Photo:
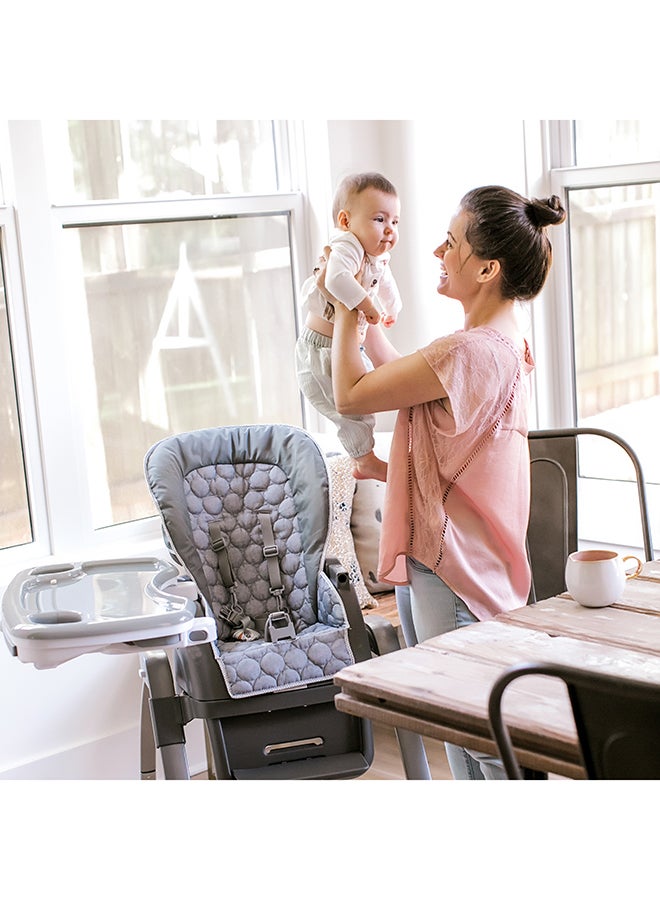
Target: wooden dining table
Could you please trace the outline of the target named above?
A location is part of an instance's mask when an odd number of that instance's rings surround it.
[[[519,662],[555,662],[660,684],[660,560],[645,563],[639,576],[627,581],[621,601],[606,608],[586,608],[575,602],[567,592],[456,630],[406,648],[348,666],[335,675],[335,683],[341,688],[334,701],[341,711],[433,738],[498,755],[489,729],[488,700],[495,678],[508,667]],[[585,778],[566,686],[557,679],[531,674],[509,686],[504,696],[503,711],[520,764],[530,769],[576,779]]]

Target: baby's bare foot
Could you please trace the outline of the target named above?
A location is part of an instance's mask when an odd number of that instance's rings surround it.
[[[387,463],[376,456],[375,453],[372,452],[353,460],[354,464],[352,474],[355,479],[373,479],[381,481],[386,481],[387,477]]]

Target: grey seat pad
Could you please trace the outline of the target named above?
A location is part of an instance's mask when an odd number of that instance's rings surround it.
[[[308,433],[285,424],[211,428],[163,439],[148,452],[145,461],[145,477],[163,518],[165,531],[173,549],[197,585],[206,611],[218,620],[219,639],[212,647],[231,697],[285,690],[290,686],[330,679],[342,667],[355,661],[348,639],[348,621],[341,597],[323,571],[329,525],[329,477],[323,454]],[[216,521],[229,543],[229,557],[236,581],[236,598],[243,611],[262,626],[267,614],[277,609],[263,553],[263,536],[258,514],[270,512],[285,603],[295,627],[295,638],[269,642],[262,639],[251,642],[232,641],[230,626],[219,615],[229,597],[218,568],[218,559],[209,539],[209,524]]]

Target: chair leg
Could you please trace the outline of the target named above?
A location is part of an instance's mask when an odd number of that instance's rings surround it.
[[[218,720],[213,719],[205,720],[205,733],[207,737],[207,753],[209,753],[209,766],[212,766],[215,774],[215,778],[219,780],[224,780],[232,778],[231,769],[228,758],[221,726]]]
[[[151,715],[149,704],[149,691],[145,681],[142,688],[141,712],[140,721],[140,776],[141,780],[156,780],[156,752]]]
[[[145,701],[151,718],[154,745],[160,750],[165,779],[186,780],[190,778],[185,742],[185,734],[183,724],[180,719],[180,708],[178,704],[169,661],[164,651],[153,651],[142,655],[140,670],[148,696],[146,701],[143,693],[143,713],[145,709]],[[145,750],[151,757],[151,744]]]
[[[432,780],[425,748],[421,735],[398,727],[395,731],[405,774],[407,780]],[[402,649],[396,631],[390,621],[379,615],[371,614],[364,618],[373,652],[380,656]]]
[[[395,731],[404,768],[405,775],[407,780],[432,780],[425,749],[421,735],[407,730],[397,728]]]
[[[216,780],[215,772],[213,764],[213,755],[207,723],[203,722],[204,728],[205,747],[207,762],[207,776],[208,780]]]

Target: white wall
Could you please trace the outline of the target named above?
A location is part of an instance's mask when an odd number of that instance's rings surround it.
[[[131,779],[139,776],[139,745],[135,714],[139,708],[140,690],[136,656],[114,657],[99,655],[80,657],[52,670],[37,670],[31,665],[20,663],[3,652],[0,656],[0,706],[3,715],[2,766],[0,777],[25,779],[54,778],[74,779],[82,777],[100,779],[109,777]]]
[[[464,192],[479,184],[499,182],[524,192],[524,154],[522,122],[445,121],[440,112],[427,120],[333,121],[328,123],[330,173],[328,179],[333,185],[348,171],[379,169],[397,186],[402,204],[400,239],[391,263],[404,299],[404,310],[390,336],[403,353],[428,343],[433,337],[461,326],[459,304],[436,294],[438,265],[432,254],[436,246],[444,240],[449,219]],[[0,779],[35,778],[137,778],[139,773],[138,738],[140,691],[137,656],[87,656],[69,662],[57,669],[38,671],[13,659],[0,647],[0,709],[2,716],[2,739],[0,743]],[[204,757],[201,730],[191,725],[189,748],[191,769],[201,769]],[[318,219],[322,222],[328,211],[319,210]],[[126,548],[116,548],[118,557]]]

